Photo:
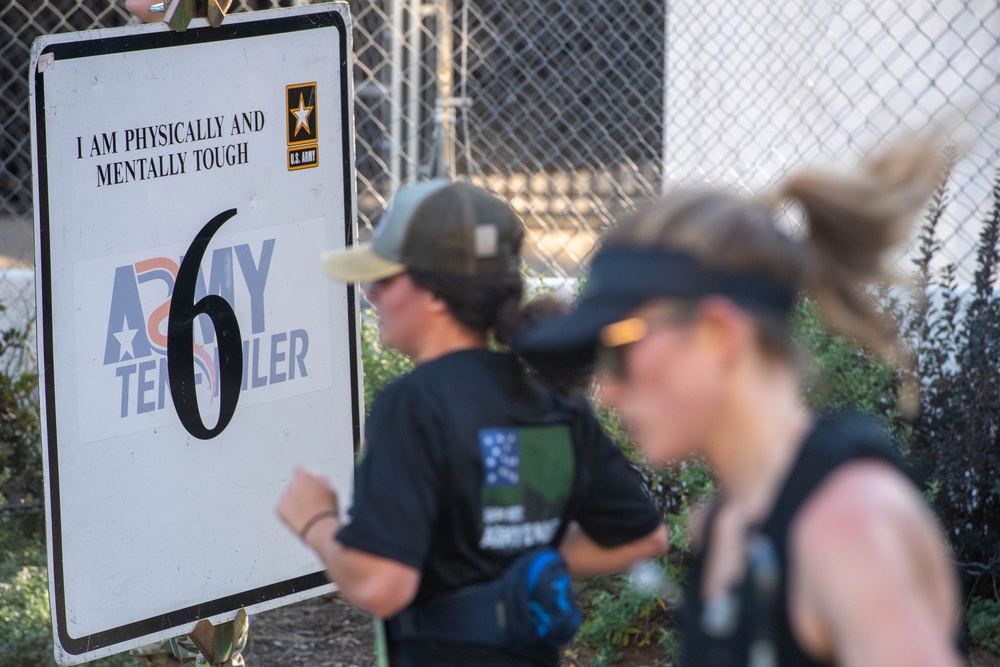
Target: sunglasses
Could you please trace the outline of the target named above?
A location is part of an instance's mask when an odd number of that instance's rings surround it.
[[[386,289],[391,286],[391,284],[406,273],[405,271],[385,278],[369,282],[364,287],[366,293],[370,294],[373,292],[378,292]]]
[[[605,326],[599,331],[598,343],[595,349],[595,371],[617,380],[625,380],[627,376],[625,358],[625,352],[630,346],[643,340],[656,330],[689,322],[691,318],[691,313],[680,313],[670,317],[663,317],[653,320],[642,317],[631,317]]]

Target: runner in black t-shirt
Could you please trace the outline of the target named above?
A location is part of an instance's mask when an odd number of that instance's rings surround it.
[[[516,327],[523,288],[519,262],[524,226],[507,204],[478,187],[438,179],[400,190],[378,226],[372,243],[325,256],[326,271],[339,280],[370,283],[367,294],[379,313],[381,342],[413,358],[416,369],[388,386],[374,402],[366,427],[366,443],[357,472],[350,523],[340,525],[336,495],[325,480],[300,469],[279,504],[279,515],[318,553],[341,592],[359,607],[387,620],[392,661],[397,665],[556,665],[559,652],[553,647],[503,645],[475,636],[479,608],[470,608],[469,619],[448,617],[448,606],[465,611],[456,598],[500,580],[521,555],[544,547],[557,546],[571,574],[594,575],[624,570],[636,562],[663,554],[667,545],[666,530],[629,463],[601,430],[586,403],[546,386],[512,354],[487,350],[488,336],[506,344]],[[455,625],[454,636],[428,609]]]
[[[891,246],[908,234],[915,214],[939,183],[943,159],[932,138],[914,137],[848,173],[808,171],[791,176],[771,197],[750,199],[719,191],[682,189],[612,228],[591,264],[587,288],[573,312],[522,333],[514,348],[531,359],[553,353],[595,359],[602,398],[619,408],[647,459],[655,465],[700,456],[712,466],[721,490],[692,528],[694,550],[680,627],[682,664],[700,667],[774,667],[829,665],[955,666],[961,663],[955,646],[960,617],[957,583],[942,531],[919,492],[894,461],[887,438],[870,420],[851,414],[822,418],[808,411],[802,392],[791,314],[802,292],[817,302],[831,327],[862,342],[891,361],[904,357],[895,333],[867,297]],[[804,212],[803,233],[789,236],[779,216],[787,199]]]

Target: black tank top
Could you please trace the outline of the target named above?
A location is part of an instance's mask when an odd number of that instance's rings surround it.
[[[814,428],[803,443],[780,491],[770,515],[761,523],[750,528],[747,540],[747,573],[723,599],[707,603],[701,599],[706,554],[711,550],[713,527],[720,502],[710,508],[705,527],[705,542],[694,557],[689,573],[680,619],[682,664],[692,667],[820,666],[824,664],[808,656],[793,635],[787,608],[789,548],[789,528],[798,510],[833,471],[847,463],[863,459],[881,460],[903,472],[888,438],[872,420],[855,413],[844,412],[818,419]]]

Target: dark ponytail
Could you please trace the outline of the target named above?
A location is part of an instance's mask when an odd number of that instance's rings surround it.
[[[488,337],[492,335],[495,342],[502,346],[509,346],[521,330],[538,323],[547,318],[568,312],[570,306],[552,295],[541,295],[522,305],[524,289],[523,277],[519,273],[489,278],[473,278],[435,272],[408,270],[413,283],[444,301],[455,320],[471,331]],[[570,395],[582,393],[588,388],[592,369],[588,366],[582,369],[576,361],[564,362],[557,358],[524,360],[544,383],[561,392]]]
[[[562,355],[542,355],[537,358],[530,357],[523,359],[543,382],[563,394],[573,397],[581,396],[589,389],[593,373],[593,365],[588,354],[583,355],[572,352]],[[519,308],[519,331],[531,328],[550,318],[566,314],[572,309],[568,303],[552,294],[541,294]],[[588,361],[581,364],[581,356]]]
[[[492,333],[498,343],[508,345],[517,326],[514,313],[518,310],[524,291],[523,278],[518,272],[496,277],[482,278],[435,272],[411,270],[407,271],[413,282],[419,287],[430,292],[445,302],[452,316],[462,325],[471,331],[488,337]]]

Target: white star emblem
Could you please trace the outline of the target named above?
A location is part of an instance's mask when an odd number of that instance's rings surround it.
[[[124,360],[126,353],[131,359],[135,359],[135,355],[133,347],[134,338],[139,329],[129,329],[127,322],[123,317],[123,327],[121,331],[114,334],[119,343],[121,352],[120,361]]]
[[[309,117],[313,110],[313,106],[304,106],[304,96],[300,93],[299,105],[297,109],[292,109],[291,112],[296,118],[296,124],[293,133],[293,137],[298,134],[300,128],[305,128],[306,133],[310,133]]]

